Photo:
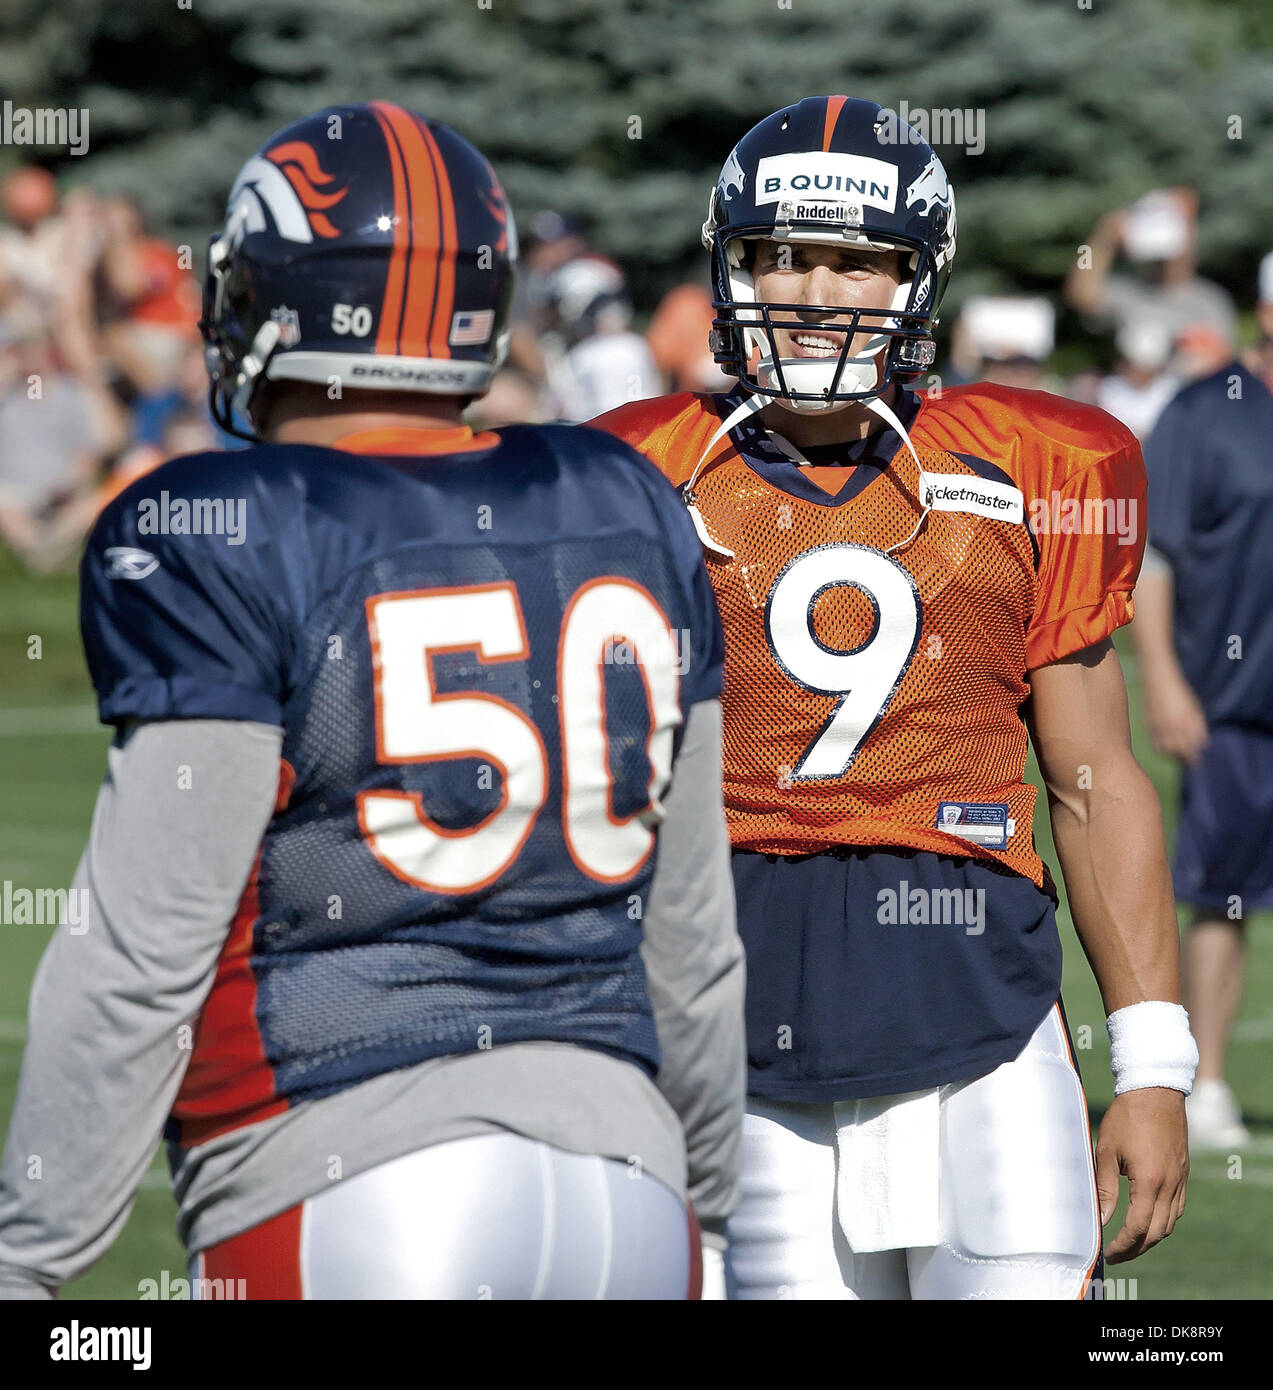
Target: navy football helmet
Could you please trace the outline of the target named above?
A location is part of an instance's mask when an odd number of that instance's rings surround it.
[[[753,392],[799,411],[829,411],[878,396],[891,382],[911,380],[935,360],[931,335],[955,253],[956,217],[953,195],[944,168],[931,147],[894,113],[872,102],[832,96],[807,98],[768,117],[742,138],[730,155],[711,194],[702,240],[712,256],[715,317],[711,343],[716,362]],[[902,251],[904,276],[891,305],[874,309],[758,302],[749,263],[749,238]],[[831,330],[844,333],[840,352],[824,357],[780,357],[774,329],[809,330],[809,319],[796,312],[835,314]],[[856,334],[870,333],[866,346],[851,354]]]
[[[515,224],[498,179],[481,153],[449,127],[386,101],[327,108],[278,132],[243,166],[230,192],[224,229],[210,240],[201,322],[214,416],[222,427],[252,439],[258,429],[261,383],[282,380],[326,383],[334,376],[344,389],[396,390],[473,397],[483,394],[507,349],[507,321],[517,253]],[[236,414],[251,426],[250,434],[237,426]]]

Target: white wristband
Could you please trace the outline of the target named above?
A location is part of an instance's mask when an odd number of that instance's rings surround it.
[[[1198,1061],[1197,1047],[1189,1028],[1188,1015],[1181,1005],[1161,1001],[1146,1001],[1117,1010],[1106,1019],[1111,1045],[1111,1067],[1115,1081],[1114,1094],[1118,1095],[1129,1090],[1151,1087],[1164,1087],[1190,1094]]]

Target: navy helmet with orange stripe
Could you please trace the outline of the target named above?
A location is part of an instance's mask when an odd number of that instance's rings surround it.
[[[711,194],[702,240],[711,254],[716,317],[711,339],[715,360],[753,392],[800,411],[826,411],[878,396],[891,382],[911,380],[933,361],[932,330],[955,253],[956,216],[952,191],[940,160],[914,128],[874,102],[834,96],[807,98],[766,118],[745,135],[732,151]],[[758,301],[746,243],[761,239],[902,252],[901,282],[891,304],[873,309]],[[818,357],[781,356],[774,329],[808,330],[811,312],[836,316],[830,330],[844,334],[840,352]]]
[[[389,102],[376,102],[327,108],[278,132],[243,166],[230,192],[224,228],[210,241],[201,324],[215,416],[224,427],[253,438],[259,427],[262,385],[271,381],[339,382],[342,390],[396,390],[473,398],[482,394],[504,357],[517,251],[515,224],[498,179],[480,152],[449,127]]]

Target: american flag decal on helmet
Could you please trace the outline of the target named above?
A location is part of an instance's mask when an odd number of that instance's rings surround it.
[[[457,312],[453,315],[448,342],[452,346],[476,346],[485,345],[489,340],[493,329],[495,316],[493,310],[487,309],[482,311]]]

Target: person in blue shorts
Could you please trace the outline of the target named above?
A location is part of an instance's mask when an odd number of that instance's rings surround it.
[[[1155,746],[1183,764],[1178,836],[1173,875],[1177,899],[1195,909],[1184,942],[1184,999],[1199,1049],[1198,1077],[1187,1107],[1191,1142],[1197,1148],[1234,1149],[1250,1139],[1225,1073],[1225,1059],[1243,989],[1246,917],[1254,910],[1273,907],[1273,528],[1273,259],[1267,257],[1258,308],[1263,342],[1249,367],[1236,360],[1182,390],[1164,411],[1145,449],[1149,483],[1149,548],[1135,597],[1137,615],[1133,632],[1142,670],[1145,717]]]

